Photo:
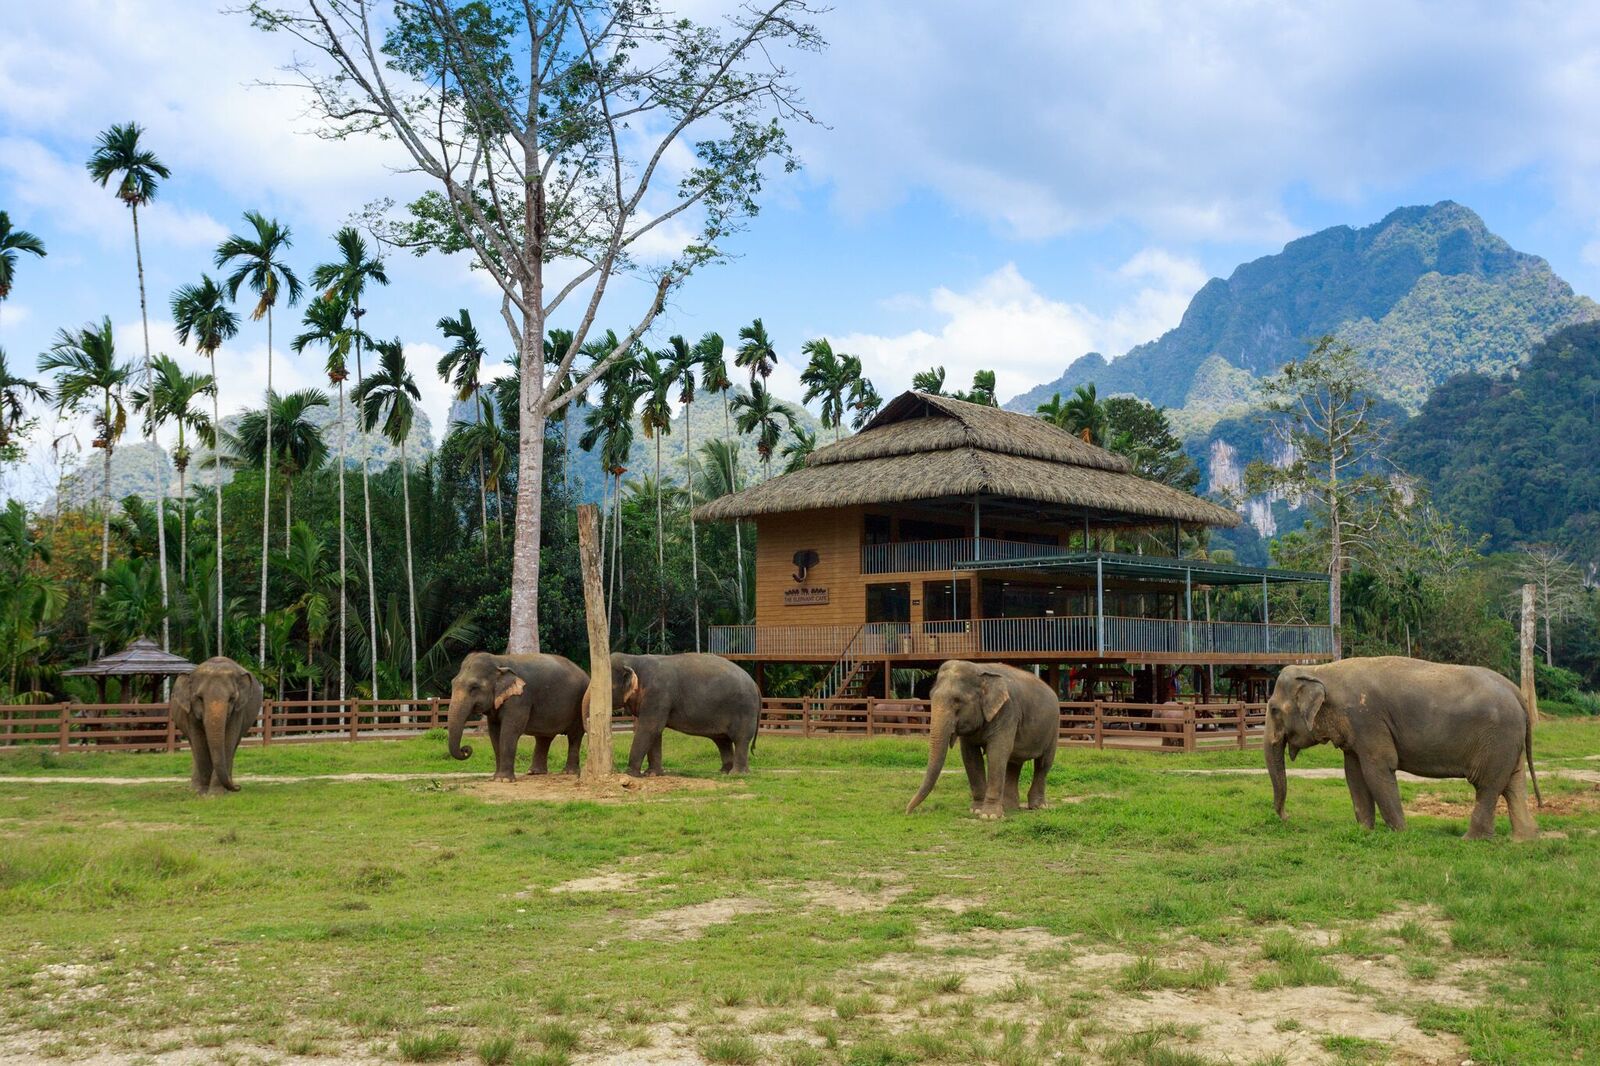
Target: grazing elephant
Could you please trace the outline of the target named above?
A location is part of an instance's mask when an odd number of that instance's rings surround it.
[[[555,736],[565,735],[569,743],[564,773],[577,774],[584,726],[582,707],[588,683],[587,673],[563,656],[546,654],[500,655],[477,652],[467,655],[452,683],[449,716],[449,753],[458,760],[470,759],[473,748],[461,744],[461,735],[468,720],[484,715],[495,758],[493,780],[514,781],[515,755],[521,735],[535,736],[535,749],[528,773],[535,775],[546,774],[549,748]]]
[[[1440,664],[1402,657],[1352,658],[1314,667],[1286,667],[1279,675],[1268,705],[1265,754],[1277,813],[1283,819],[1286,792],[1285,747],[1292,759],[1303,749],[1326,741],[1343,750],[1345,774],[1357,821],[1368,830],[1374,826],[1374,805],[1392,830],[1406,826],[1395,772],[1402,771],[1429,778],[1464,777],[1476,788],[1476,800],[1467,839],[1492,838],[1495,806],[1503,795],[1509,809],[1514,840],[1535,839],[1538,829],[1527,809],[1524,767],[1538,797],[1533,767],[1531,722],[1518,689],[1502,675],[1486,668]]]
[[[209,659],[175,680],[170,695],[170,713],[176,729],[189,741],[192,758],[192,786],[201,795],[239,790],[232,777],[233,757],[242,737],[258,721],[263,703],[263,688],[259,680],[232,659],[220,656]]]
[[[932,704],[928,766],[920,789],[905,810],[909,814],[929,795],[943,770],[947,750],[959,738],[972,798],[972,809],[980,818],[994,820],[1019,807],[1018,784],[1022,764],[1032,759],[1034,768],[1027,809],[1043,808],[1046,779],[1056,753],[1060,719],[1058,699],[1049,685],[1030,673],[1007,665],[947,661],[941,666],[930,694]]]
[[[650,775],[662,774],[661,739],[665,728],[713,739],[721,755],[723,773],[747,773],[759,725],[761,695],[751,675],[730,661],[714,655],[691,653],[665,656],[621,654],[611,655],[613,710],[624,708],[637,716],[629,754],[628,774],[640,777],[647,757]]]
[[[1161,743],[1162,748],[1182,748],[1184,743],[1183,734],[1183,725],[1186,716],[1184,706],[1177,704],[1165,704],[1154,708],[1151,712],[1152,724],[1146,728],[1163,735]]]

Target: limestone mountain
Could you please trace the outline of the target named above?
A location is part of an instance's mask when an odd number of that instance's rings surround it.
[[[1334,226],[1288,243],[1281,252],[1239,266],[1228,279],[1213,278],[1195,295],[1177,327],[1111,361],[1093,352],[1072,363],[1060,377],[1011,400],[1008,407],[1029,412],[1058,392],[1067,395],[1077,385],[1094,381],[1101,396],[1130,393],[1171,409],[1179,430],[1201,435],[1219,420],[1251,408],[1253,383],[1305,352],[1308,340],[1329,333],[1366,352],[1387,396],[1414,414],[1435,386],[1463,371],[1500,374],[1521,362],[1538,342],[1563,326],[1600,319],[1600,305],[1575,293],[1542,258],[1513,249],[1468,208],[1446,200],[1431,206],[1402,207],[1367,227]]]

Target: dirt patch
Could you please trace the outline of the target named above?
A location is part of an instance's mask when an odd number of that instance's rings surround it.
[[[661,911],[636,919],[631,924],[631,930],[636,937],[672,940],[685,940],[699,937],[713,926],[732,921],[742,916],[767,910],[770,906],[761,900],[734,897],[709,901]]]
[[[1405,805],[1409,813],[1431,816],[1462,819],[1470,818],[1474,805],[1474,796],[1464,791],[1431,791],[1418,793]],[[1600,784],[1587,789],[1573,792],[1553,792],[1545,796],[1543,807],[1529,807],[1536,818],[1541,815],[1573,815],[1600,812]],[[1497,804],[1497,813],[1504,816],[1505,808],[1503,802]]]
[[[867,969],[872,972],[910,979],[960,976],[962,993],[984,995],[1011,988],[1019,981],[1028,981],[1031,971],[1027,957],[1041,951],[1064,948],[1066,941],[1041,929],[1026,928],[1013,930],[978,929],[960,933],[924,930],[918,937],[919,946],[927,950],[913,954],[892,954],[878,960]],[[1074,956],[1073,965],[1076,969],[1080,959]]]
[[[658,875],[635,871],[611,871],[582,878],[573,879],[551,887],[549,891],[553,893],[583,893],[628,891],[639,888],[649,879]]]
[[[874,889],[824,882],[809,882],[799,887],[798,892],[812,905],[831,908],[842,913],[864,913],[881,910],[911,890],[909,886],[898,884],[884,884]]]
[[[727,790],[733,782],[673,775],[637,778],[617,774],[598,784],[584,782],[572,775],[524,776],[510,782],[481,780],[463,790],[468,794],[490,803],[510,803],[533,802],[543,803],[588,802],[615,804],[680,793],[699,793]]]

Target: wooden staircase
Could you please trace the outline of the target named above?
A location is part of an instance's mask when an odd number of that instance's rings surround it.
[[[862,625],[853,635],[838,659],[808,695],[808,699],[817,700],[860,698],[881,693],[883,689],[884,674],[887,664],[879,659],[859,658],[863,636],[868,626]]]

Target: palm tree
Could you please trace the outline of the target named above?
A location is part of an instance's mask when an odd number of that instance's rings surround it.
[[[7,680],[4,691],[7,702],[15,702],[19,695],[19,674],[25,665],[37,675],[39,656],[51,648],[52,640],[38,632],[59,616],[67,600],[66,587],[36,564],[49,564],[52,556],[49,541],[37,533],[24,505],[19,500],[8,500],[0,513],[0,664]],[[11,734],[13,727],[8,723],[6,733]]]
[[[148,386],[132,393],[135,410],[145,413],[149,424],[156,429],[169,422],[176,423],[178,436],[173,458],[180,484],[180,582],[187,582],[187,469],[191,456],[186,441],[186,430],[193,430],[204,443],[215,445],[212,419],[192,405],[199,396],[215,394],[215,380],[211,375],[187,373],[169,356],[162,354],[152,362],[153,376]]]
[[[1104,445],[1107,434],[1108,424],[1105,408],[1097,399],[1096,388],[1092,382],[1085,385],[1077,386],[1072,397],[1061,405],[1057,424],[1066,431],[1079,435],[1087,444]]]
[[[852,428],[859,432],[876,416],[882,404],[882,398],[871,381],[864,376],[859,359],[854,356],[845,356],[852,376],[852,382],[848,404],[852,413]]]
[[[289,544],[283,555],[274,554],[274,566],[284,577],[294,600],[286,610],[292,615],[298,615],[306,626],[305,697],[308,702],[314,699],[313,681],[315,652],[326,633],[330,623],[331,607],[329,594],[333,575],[324,557],[324,545],[321,537],[302,521],[294,524],[290,530]]]
[[[757,433],[756,447],[765,468],[767,480],[772,477],[771,464],[773,455],[781,441],[785,429],[793,430],[796,424],[793,409],[783,402],[774,399],[766,387],[758,382],[753,384],[750,392],[737,394],[731,403],[735,414],[735,423],[741,433]]]
[[[733,434],[728,394],[733,385],[727,370],[724,339],[713,331],[705,333],[694,348],[701,370],[701,383],[705,389],[721,394],[724,411],[725,439],[731,444],[724,457],[729,461],[725,472],[731,491],[737,491],[737,477],[739,438]],[[736,520],[734,526],[737,579],[736,596],[740,622],[745,621],[744,572],[742,541],[742,524]]]
[[[493,406],[484,405],[481,419],[470,422],[458,420],[452,424],[452,432],[459,436],[463,446],[476,451],[480,457],[480,478],[485,490],[494,493],[499,507],[501,493],[500,480],[509,464],[509,457],[515,444],[515,435],[500,425]]]
[[[840,439],[845,410],[846,396],[852,384],[850,356],[836,356],[828,339],[821,338],[805,342],[801,351],[810,358],[799,378],[808,387],[801,402],[808,403],[821,399],[821,425],[834,429],[836,444]]]
[[[368,283],[389,284],[381,259],[368,257],[366,243],[355,228],[347,226],[335,233],[335,241],[340,251],[340,260],[317,266],[312,272],[312,283],[323,292],[323,300],[337,295],[348,301],[356,326],[354,335],[357,383],[364,376],[362,351],[365,335],[359,325],[364,312],[360,301]],[[373,569],[373,552],[370,485],[370,448],[363,441],[362,457],[363,520],[365,543],[365,567],[368,598],[368,632],[375,633],[377,624],[377,603]],[[372,638],[369,642],[371,677],[371,699],[379,700],[377,640]]]
[[[669,380],[677,385],[679,392],[678,398],[683,410],[684,432],[684,467],[688,493],[688,523],[690,535],[693,614],[696,653],[701,650],[700,629],[700,603],[697,532],[693,514],[695,503],[694,475],[692,453],[692,407],[696,393],[696,373],[701,361],[696,348],[691,348],[681,334],[670,337],[667,373]]]
[[[946,373],[944,366],[936,366],[924,371],[918,372],[913,375],[912,388],[917,391],[938,396],[944,395],[944,388]]]
[[[570,494],[571,440],[572,413],[576,407],[587,402],[587,389],[575,394],[554,417],[561,421],[563,432],[563,453],[562,480],[564,493]],[[572,344],[574,337],[573,331],[562,329],[553,329],[547,332],[544,344],[544,354],[545,364],[553,369],[559,368]],[[556,392],[572,392],[577,380],[576,367],[570,367],[560,382],[552,382],[551,389]],[[580,354],[593,351],[592,341],[581,348]]]
[[[278,470],[284,481],[286,550],[288,546],[287,530],[292,522],[292,491],[295,478],[318,468],[327,460],[328,448],[321,429],[310,416],[312,408],[329,406],[329,397],[319,389],[304,389],[282,396],[271,392],[265,409],[246,411],[239,419],[233,433],[223,432],[233,463],[264,470],[270,465]]]
[[[0,211],[0,304],[9,297],[15,280],[15,270],[18,254],[26,252],[42,259],[47,254],[44,243],[31,232],[13,228],[8,212]]]
[[[784,472],[791,473],[804,468],[811,453],[815,450],[817,443],[817,434],[801,425],[793,425],[792,429],[793,437],[790,443],[782,448],[781,453],[787,461]]]
[[[144,376],[146,387],[150,387],[153,371],[138,215],[138,208],[151,202],[155,197],[160,181],[170,176],[170,171],[154,154],[140,145],[141,128],[134,122],[113,126],[103,133],[87,164],[90,176],[104,188],[114,176],[118,178],[117,195],[130,210],[134,238],[144,346]],[[158,574],[161,591],[163,650],[170,650],[169,598],[164,519],[165,506],[164,457],[157,454],[157,509]],[[155,425],[147,418],[145,435],[155,442]]]
[[[637,362],[638,381],[643,401],[640,416],[641,427],[647,440],[653,440],[655,455],[654,484],[658,555],[658,625],[664,653],[666,649],[664,534],[661,477],[662,438],[671,433],[672,411],[670,363],[671,352],[644,352]]]
[[[253,321],[265,317],[267,322],[267,393],[265,433],[265,453],[272,453],[272,423],[273,309],[281,295],[286,295],[289,306],[297,303],[301,294],[301,283],[292,270],[282,262],[282,256],[292,244],[290,229],[254,211],[247,211],[243,216],[254,232],[253,236],[232,235],[219,245],[213,260],[218,270],[234,263],[234,269],[225,282],[230,298],[236,301],[241,287],[247,284],[259,299],[251,314]],[[261,579],[258,632],[258,659],[265,663],[271,490],[271,463],[263,466],[264,477],[262,519]]]
[[[0,348],[0,454],[11,444],[11,435],[20,424],[25,413],[24,401],[31,398],[40,402],[50,402],[50,391],[31,380],[15,376],[8,366],[4,350]]]
[[[415,418],[415,402],[420,399],[420,392],[406,364],[401,342],[397,340],[373,343],[381,358],[378,371],[360,380],[353,400],[362,412],[364,429],[370,432],[382,421],[384,436],[399,448],[404,511],[411,664],[411,698],[418,699],[416,644],[416,607],[409,482],[410,475],[405,446]]]
[[[622,537],[621,480],[625,473],[634,438],[633,429],[634,408],[640,395],[633,357],[625,357],[609,367],[601,379],[601,402],[585,416],[585,432],[580,436],[579,447],[592,452],[598,445],[601,464],[611,484],[609,496],[614,527],[611,539],[612,560],[608,604],[615,614],[615,592],[621,560],[620,546]]]
[[[126,412],[121,392],[133,377],[131,365],[117,362],[111,321],[108,315],[98,327],[90,323],[76,331],[61,330],[53,347],[39,358],[40,373],[57,373],[56,395],[58,411],[80,413],[90,401],[99,404],[92,419],[97,435],[92,446],[103,450],[101,572],[109,569],[111,457],[126,428]]]
[[[213,435],[211,445],[214,457],[217,447],[215,432],[221,428],[219,390],[216,386],[216,352],[224,342],[236,336],[239,328],[239,317],[227,305],[223,289],[209,276],[203,274],[200,283],[182,286],[172,295],[171,306],[178,340],[186,345],[193,341],[196,349],[208,358],[213,386],[211,391]],[[215,514],[216,655],[225,655],[224,622],[225,618],[222,541],[224,529],[220,463],[213,463],[213,482]]]
[[[995,370],[978,370],[974,372],[972,387],[970,391],[960,396],[969,402],[987,406],[995,407],[999,406],[996,391],[997,387]]]
[[[472,399],[477,402],[479,422],[485,419],[486,405],[482,393],[481,371],[487,352],[466,308],[462,308],[456,318],[441,317],[436,324],[446,338],[454,342],[451,348],[442,355],[437,365],[437,371],[442,380],[454,387],[456,400],[463,402]],[[478,478],[480,483],[480,523],[485,561],[489,559],[489,542],[487,522],[487,488],[484,451],[480,448],[477,455]]]
[[[741,343],[735,357],[735,365],[749,370],[752,387],[756,384],[758,376],[764,383],[770,376],[778,359],[777,354],[760,318],[755,318],[751,325],[742,327],[739,332]]]
[[[337,478],[338,499],[339,591],[338,615],[339,651],[338,696],[342,708],[346,695],[347,657],[347,568],[345,476],[346,460],[345,383],[349,375],[346,360],[359,329],[346,324],[350,308],[348,300],[340,293],[326,298],[311,300],[302,319],[307,329],[291,341],[291,349],[299,355],[309,343],[323,344],[327,350],[326,370],[330,383],[336,387],[338,395],[338,415],[336,431],[338,441]]]

